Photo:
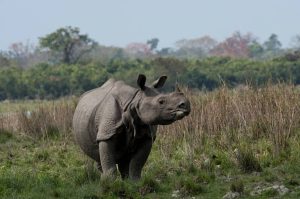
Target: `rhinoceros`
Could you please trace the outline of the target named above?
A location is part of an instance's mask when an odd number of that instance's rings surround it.
[[[154,141],[156,137],[157,126],[170,124],[187,116],[190,112],[190,102],[178,88],[174,92],[166,94],[158,92],[158,88],[162,88],[168,76],[162,76],[149,86],[145,86],[146,80],[146,75],[139,74],[137,81],[138,88],[131,87],[123,82],[110,79],[100,87],[84,93],[79,100],[73,118],[73,130],[77,142],[84,153],[97,162],[99,170],[103,173],[101,176],[116,176],[118,169],[122,178],[140,179],[142,169],[150,153]]]

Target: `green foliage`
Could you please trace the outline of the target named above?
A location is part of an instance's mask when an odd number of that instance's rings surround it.
[[[25,84],[23,84],[24,77],[23,76],[23,70],[19,68],[11,67],[7,67],[9,68],[5,68],[1,69],[0,76],[0,99],[4,99],[9,98],[16,99],[21,97],[22,96],[27,96],[23,94],[25,94],[27,90],[27,85]]]
[[[261,58],[262,55],[264,51],[264,49],[262,45],[256,41],[253,42],[253,43],[248,46],[249,52],[249,56],[252,58]]]
[[[0,126],[0,144],[5,143],[11,139],[13,139],[13,137],[12,133],[7,131],[8,130],[2,129]]]
[[[149,78],[148,83],[162,75],[168,75],[168,80],[164,90],[172,90],[176,82],[194,89],[212,90],[224,84],[230,87],[249,84],[256,86],[262,86],[268,83],[286,82],[296,84],[300,84],[300,59],[297,58],[297,54],[292,54],[272,60],[264,61],[245,59],[234,59],[227,57],[212,57],[200,60],[191,59],[185,60],[181,60],[174,58],[156,58],[148,60],[132,59],[112,59],[104,63],[66,64],[52,65],[44,63],[36,65],[27,69],[23,69],[12,67],[8,67],[0,68],[0,100],[9,99],[32,98],[51,99],[69,95],[79,95],[86,91],[97,87],[104,83],[108,78],[113,77],[117,79],[123,80],[133,86],[136,86],[136,79],[139,73],[145,73]]]
[[[3,67],[7,67],[11,66],[10,60],[5,53],[4,53],[0,51],[0,68]]]

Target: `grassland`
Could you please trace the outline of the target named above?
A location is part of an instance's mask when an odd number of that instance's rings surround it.
[[[71,132],[71,120],[76,101],[72,99],[49,102],[6,102],[0,104],[2,114],[0,118],[0,198],[135,198],[221,198],[229,192],[238,193],[240,198],[300,198],[300,93],[295,86],[288,85],[272,85],[261,88],[244,87],[233,90],[224,87],[212,92],[202,93],[185,90],[192,103],[192,113],[188,118],[169,126],[160,127],[153,149],[144,169],[143,176],[139,182],[123,181],[119,178],[115,180],[100,180],[100,175],[93,162],[83,155],[79,148],[74,142]],[[30,116],[26,111],[30,109]]]

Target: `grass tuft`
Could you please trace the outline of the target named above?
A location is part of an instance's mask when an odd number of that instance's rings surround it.
[[[246,173],[257,171],[255,172],[260,172],[262,171],[262,167],[261,167],[259,162],[253,153],[254,152],[250,149],[235,149],[235,154],[237,161],[238,164],[240,168],[243,172],[248,172]]]
[[[38,151],[37,151],[35,155],[34,156],[35,160],[38,161],[47,161],[49,159],[50,155],[48,151],[43,149]]]
[[[244,185],[243,181],[239,180],[235,180],[235,181],[231,183],[230,190],[233,192],[243,193],[244,191]]]
[[[0,144],[3,144],[12,139],[13,139],[13,134],[5,129],[0,129]]]
[[[136,195],[136,190],[132,190],[133,186],[128,186],[132,183],[127,183],[119,178],[118,179],[106,178],[101,180],[100,187],[101,195],[107,197],[126,198],[134,198],[135,193]]]
[[[175,190],[179,190],[182,197],[193,196],[198,195],[204,192],[204,189],[202,185],[203,184],[201,177],[199,178],[197,178],[197,176],[182,175],[184,176],[179,176],[176,180],[175,184],[174,185]],[[199,180],[200,178],[201,180]]]
[[[154,193],[158,191],[159,190],[159,186],[158,182],[152,177],[146,176],[142,179],[141,186],[139,189],[139,193],[143,196],[144,196],[150,193]]]

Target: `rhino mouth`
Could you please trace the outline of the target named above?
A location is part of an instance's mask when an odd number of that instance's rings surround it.
[[[175,120],[179,120],[186,116],[188,114],[186,112],[182,111],[176,111],[175,114],[174,118],[175,116]]]
[[[190,111],[183,109],[182,110],[178,110],[174,111],[173,116],[175,120],[179,120],[183,118],[189,114],[190,112]]]
[[[165,119],[163,123],[168,124],[169,124],[175,121],[183,119],[183,118],[189,114],[189,111],[187,110],[174,110],[176,111],[172,111],[169,115],[169,117]]]

